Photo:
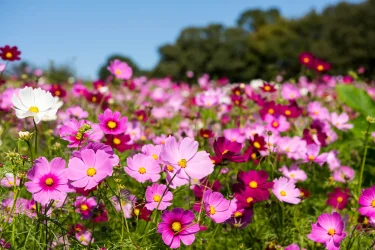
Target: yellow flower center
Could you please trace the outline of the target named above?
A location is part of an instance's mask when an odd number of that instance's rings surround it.
[[[140,121],[143,120],[143,115],[139,115],[138,117],[138,121],[139,119]]]
[[[285,113],[287,115],[291,115],[291,111],[290,110],[286,110]]]
[[[335,230],[331,228],[331,229],[328,230],[328,234],[332,236],[335,234]]]
[[[305,63],[309,63],[310,59],[306,57],[303,59],[304,64]]]
[[[366,225],[370,222],[369,221],[367,217],[365,217],[363,221],[363,224]]]
[[[301,191],[300,193],[300,197],[302,197],[306,194],[305,193]]]
[[[144,167],[140,167],[138,171],[140,174],[145,174],[146,173],[146,169]]]
[[[343,197],[339,196],[337,199],[337,202],[340,203],[343,201]]]
[[[283,190],[281,191],[280,192],[281,197],[282,196],[286,196],[286,192]]]
[[[375,198],[373,201],[372,199],[371,206],[375,208]]]
[[[254,142],[254,144],[253,144],[255,148],[259,149],[260,147],[261,149],[261,146],[259,142]]]
[[[152,154],[152,157],[156,160],[158,160],[159,157],[155,154]]]
[[[266,91],[270,91],[271,89],[271,87],[267,85],[267,86],[264,87],[265,92]]]
[[[325,68],[321,65],[318,65],[317,68],[318,71],[323,71],[324,69]]]
[[[182,168],[186,168],[187,166],[187,160],[185,159],[180,159],[182,160],[178,161],[178,165]]]
[[[179,232],[180,231],[182,227],[180,222],[176,222],[172,223],[172,230],[175,232]]]
[[[121,140],[117,138],[114,138],[113,141],[114,144],[119,145],[121,142]]]
[[[251,181],[249,184],[250,187],[254,189],[258,187],[258,185],[256,181]]]
[[[316,158],[315,157],[311,155],[307,157],[309,158],[308,159],[311,161],[312,161]]]
[[[269,114],[274,114],[275,110],[274,112],[274,109],[270,108],[268,111]]]
[[[121,74],[121,70],[117,69],[116,68],[115,73],[116,75],[120,75]]]
[[[210,215],[214,215],[216,212],[215,208],[214,207],[210,205],[210,209],[209,213]]]
[[[210,136],[207,134],[203,134],[204,139],[205,138],[208,138]]]
[[[157,195],[154,195],[153,199],[155,202],[159,202],[161,200],[161,196]]]
[[[45,184],[49,186],[52,186],[54,182],[52,178],[48,178],[45,180]]]
[[[256,153],[252,153],[251,155],[252,159],[256,160],[255,159],[257,158]]]
[[[97,97],[93,96],[91,100],[93,101],[91,102],[96,102],[97,101]]]
[[[140,212],[140,209],[136,208],[134,210],[134,214],[137,216],[139,216]]]
[[[226,154],[229,150],[225,149],[222,153],[222,155]]]
[[[293,178],[296,176],[294,174],[290,174],[290,177]]]
[[[145,141],[147,139],[146,136],[142,135],[141,138],[141,140]]]
[[[81,211],[87,211],[88,210],[88,206],[86,204],[82,204],[80,207]]]
[[[8,181],[8,184],[12,186],[13,184],[14,186],[14,181]]]
[[[5,56],[7,57],[5,58],[12,58],[12,53],[11,52],[7,52]]]
[[[240,94],[240,91],[236,90],[235,93],[235,95],[240,96],[241,92]]]
[[[109,121],[107,124],[108,127],[112,129],[115,128],[116,128],[117,124],[117,123],[113,121]]]
[[[275,121],[272,123],[273,128],[274,127],[278,127],[279,125],[279,123]]]
[[[61,94],[62,93],[58,90],[56,91],[55,92],[55,96],[60,96]]]
[[[88,168],[87,171],[87,176],[94,177],[92,176],[96,175],[96,171],[97,172],[95,168]]]
[[[30,112],[35,113],[39,113],[39,111],[38,107],[34,106],[31,106],[29,109]]]
[[[168,165],[166,166],[168,167],[166,167],[169,172],[173,172],[174,168],[172,166]]]
[[[239,217],[243,215],[242,212],[238,211],[237,211],[234,213],[234,217]]]
[[[248,197],[246,200],[246,202],[250,204],[253,200],[253,198],[252,197]]]
[[[334,180],[334,178],[332,176],[328,178],[329,182],[333,182]]]

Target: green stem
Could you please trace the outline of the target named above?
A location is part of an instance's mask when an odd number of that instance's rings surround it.
[[[207,250],[209,250],[213,240],[215,237],[217,231],[220,226],[220,224],[217,224],[217,225],[213,234],[211,238],[207,247]]]
[[[362,185],[364,169],[365,165],[365,163],[367,155],[368,148],[367,147],[369,135],[369,131],[370,129],[371,123],[368,123],[368,125],[365,136],[364,147],[364,154],[362,160],[360,172],[358,187],[358,197],[361,193]]]
[[[35,147],[34,145],[35,149],[34,147],[35,153],[35,157],[37,157],[38,152],[37,148],[38,138],[38,133],[37,126],[34,119],[33,120],[35,131]]]

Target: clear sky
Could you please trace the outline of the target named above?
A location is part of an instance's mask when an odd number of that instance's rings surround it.
[[[271,7],[277,7],[285,17],[300,17],[312,9],[320,11],[326,6],[340,1],[336,0],[199,0],[91,0],[0,0],[0,47],[6,44],[18,46],[22,52],[22,58],[40,67],[45,67],[52,58],[57,63],[73,64],[79,76],[92,79],[96,78],[98,69],[109,55],[113,53],[118,53],[130,56],[142,69],[150,69],[158,63],[158,47],[166,43],[174,42],[182,28],[189,26],[204,26],[210,23],[221,23],[227,26],[233,26],[241,12],[250,8],[258,8],[267,9]],[[348,2],[363,2],[360,0],[351,0]]]

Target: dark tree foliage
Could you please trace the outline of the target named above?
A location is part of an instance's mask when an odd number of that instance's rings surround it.
[[[359,4],[341,3],[334,6],[329,6],[321,14],[313,11],[298,19],[289,19],[282,17],[277,9],[261,10],[248,10],[242,13],[237,21],[237,27],[225,27],[219,24],[212,24],[205,27],[189,27],[183,30],[174,44],[166,44],[159,48],[160,61],[151,74],[155,76],[170,76],[176,79],[186,79],[186,71],[191,70],[198,76],[204,73],[208,73],[214,78],[227,77],[233,81],[248,81],[254,78],[270,79],[281,72],[285,71],[290,75],[297,75],[301,69],[298,60],[298,56],[301,52],[309,51],[333,64],[331,73],[344,74],[349,70],[354,70],[361,66],[365,67],[367,76],[375,76],[375,0],[369,0]]]

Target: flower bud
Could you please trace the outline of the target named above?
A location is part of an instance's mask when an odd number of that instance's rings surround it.
[[[31,139],[32,135],[33,134],[27,131],[24,132],[22,131],[19,132],[19,137],[21,140],[28,141]]]

